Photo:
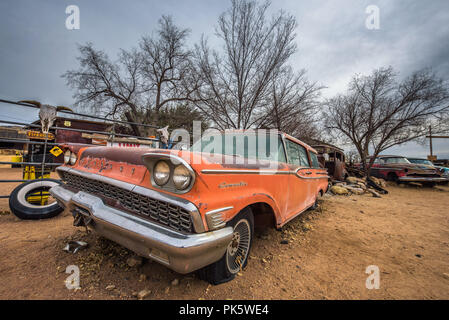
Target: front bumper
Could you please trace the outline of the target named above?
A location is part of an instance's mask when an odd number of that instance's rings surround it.
[[[165,227],[111,207],[106,206],[100,198],[81,191],[75,193],[61,186],[56,186],[50,189],[51,195],[70,212],[77,208],[93,221],[88,225],[99,234],[133,251],[139,255],[156,261],[179,273],[185,274],[199,269],[217,261],[224,255],[232,237],[233,229],[228,227],[215,231],[196,234],[185,234]]]
[[[403,176],[398,178],[398,180],[402,182],[434,182],[436,183],[441,182],[445,182],[449,181],[448,178],[442,177],[425,177],[407,176]]]

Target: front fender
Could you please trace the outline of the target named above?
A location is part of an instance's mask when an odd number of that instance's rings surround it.
[[[203,197],[197,201],[195,204],[200,212],[203,219],[203,222],[207,228],[207,223],[205,217],[208,212],[230,207],[233,208],[223,211],[222,215],[225,221],[227,222],[231,220],[243,209],[253,204],[260,203],[264,203],[271,207],[274,213],[274,217],[277,225],[281,223],[281,212],[279,207],[273,196],[269,194],[266,190],[256,189],[247,189],[243,190],[236,188],[236,190],[232,190],[223,191],[223,195],[217,195],[210,197]]]

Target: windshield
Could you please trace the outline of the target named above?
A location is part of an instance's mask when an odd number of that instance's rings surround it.
[[[250,159],[265,160],[281,162],[286,162],[285,154],[282,141],[280,135],[233,133],[221,134],[205,135],[191,147],[191,151],[198,151],[213,154],[220,154],[246,158]]]
[[[393,157],[391,158],[383,158],[383,163],[388,163],[393,164],[391,163],[402,164],[410,164],[410,163],[406,158],[400,157]]]
[[[420,159],[410,159],[408,160],[412,163],[419,164],[423,164],[433,166],[432,162],[428,161],[430,160]]]

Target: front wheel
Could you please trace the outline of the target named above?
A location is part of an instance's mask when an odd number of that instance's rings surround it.
[[[252,212],[250,208],[245,208],[234,218],[226,225],[233,227],[234,231],[232,239],[223,257],[218,261],[198,271],[198,274],[200,278],[210,283],[215,285],[227,282],[233,279],[238,272],[247,265],[247,263],[254,233],[254,220]]]

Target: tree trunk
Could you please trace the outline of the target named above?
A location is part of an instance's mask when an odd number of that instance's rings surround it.
[[[140,127],[134,124],[130,124],[131,128],[133,131],[134,135],[141,137],[142,135],[140,128]],[[136,122],[132,114],[128,111],[124,113],[128,122]]]

